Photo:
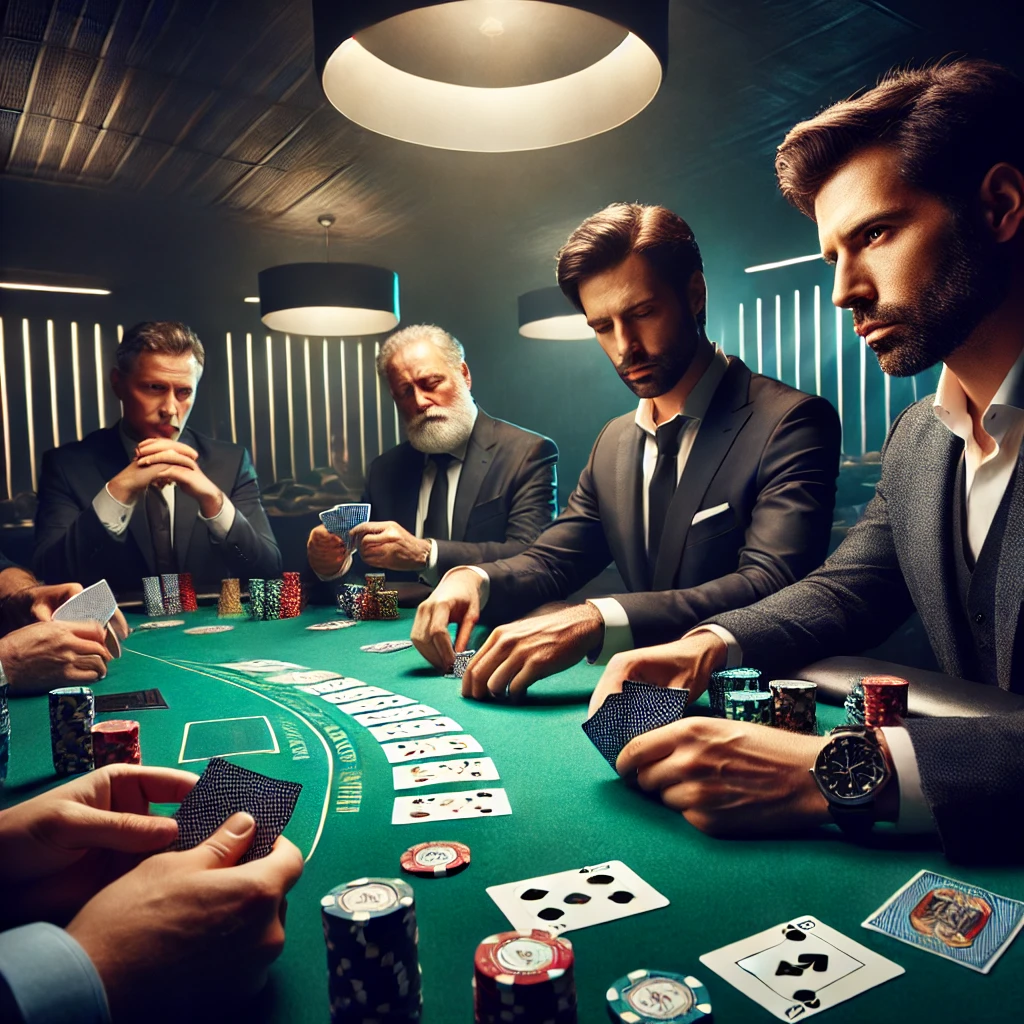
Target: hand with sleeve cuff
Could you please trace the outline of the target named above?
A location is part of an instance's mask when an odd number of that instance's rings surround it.
[[[307,556],[310,566],[318,576],[324,579],[333,579],[341,573],[350,554],[342,538],[328,531],[321,523],[311,531],[307,540]]]
[[[426,600],[419,605],[410,636],[418,652],[436,668],[446,672],[454,665],[455,652],[466,650],[473,628],[481,616],[481,593],[485,584],[484,578],[471,568],[459,567],[449,571]],[[451,622],[459,623],[454,648],[448,627]]]
[[[8,624],[13,624],[15,628],[52,620],[53,613],[68,600],[83,590],[82,585],[76,582],[51,585],[40,584],[36,581],[10,595],[4,603],[4,611]],[[126,639],[129,633],[127,623],[119,607],[115,612],[112,622],[115,630],[121,639]]]
[[[44,693],[56,685],[81,684],[104,678],[112,656],[105,643],[105,628],[96,621],[71,622],[50,620],[37,622],[12,631],[0,639],[0,663],[9,682],[11,695],[22,696]]]
[[[371,567],[395,571],[418,571],[428,566],[432,547],[429,539],[418,538],[394,521],[363,522],[350,530],[350,535],[364,562]]]

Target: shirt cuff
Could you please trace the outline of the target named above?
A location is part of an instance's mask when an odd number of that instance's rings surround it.
[[[108,533],[115,537],[121,536],[127,529],[136,503],[127,505],[114,498],[105,484],[93,499],[92,506],[98,518]]]
[[[230,531],[235,519],[236,511],[235,506],[225,494],[220,510],[215,516],[208,518],[202,515],[201,510],[198,514],[198,518],[205,523],[216,541],[223,542]]]
[[[734,636],[730,631],[716,624],[706,624],[695,628],[686,633],[683,638],[695,635],[702,632],[711,632],[725,643],[727,651],[726,669],[741,667],[743,663],[743,655],[741,646]]]
[[[586,601],[598,610],[604,622],[603,642],[600,647],[588,654],[587,659],[589,664],[605,665],[616,654],[631,650],[635,647],[627,613],[621,604],[613,598],[593,598]]]
[[[110,1024],[110,1013],[103,984],[86,952],[67,932],[51,924],[40,922],[11,929],[0,934],[0,973],[25,1024]]]
[[[437,568],[438,554],[438,550],[436,540],[429,538],[430,549],[427,564],[419,575],[419,579],[423,582],[432,586],[436,586],[440,578]]]
[[[482,612],[489,599],[489,587],[490,581],[489,576],[486,571],[477,566],[466,565],[464,566],[457,566],[448,571],[441,579],[441,582],[453,573],[466,569],[472,571],[482,578],[483,582],[479,593],[480,607]]]
[[[882,727],[881,731],[888,746],[897,778],[899,793],[899,808],[895,831],[902,834],[934,834],[937,830],[923,791],[916,755],[909,732],[904,727]]]
[[[327,576],[322,575],[317,572],[316,574],[321,581],[328,582],[335,582],[340,580],[348,574],[352,566],[353,560],[353,555],[348,553],[339,571],[333,575]]]

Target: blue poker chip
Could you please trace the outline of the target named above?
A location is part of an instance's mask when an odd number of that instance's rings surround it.
[[[712,1008],[707,990],[697,978],[664,971],[638,969],[619,979],[607,990],[606,997],[609,1015],[612,1020],[624,1024],[691,1024],[700,1020],[710,1024],[712,1017]]]

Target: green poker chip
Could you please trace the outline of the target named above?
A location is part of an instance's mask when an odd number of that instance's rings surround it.
[[[624,1024],[692,1024],[699,1021],[711,1022],[712,1008],[707,990],[697,978],[664,971],[638,969],[619,979],[606,992],[609,1015],[612,1020]]]

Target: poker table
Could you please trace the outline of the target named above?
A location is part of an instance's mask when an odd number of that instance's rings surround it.
[[[704,836],[671,810],[619,781],[579,727],[601,669],[583,664],[535,685],[525,704],[479,703],[460,698],[458,681],[439,676],[412,649],[388,654],[363,653],[360,645],[408,636],[411,611],[396,622],[365,622],[333,632],[311,632],[304,627],[333,618],[331,609],[311,608],[295,619],[265,622],[231,619],[231,632],[190,636],[178,628],[134,632],[96,694],[158,688],[169,707],[105,716],[138,718],[144,763],[201,771],[215,754],[264,774],[303,783],[302,793],[286,833],[307,858],[305,872],[290,895],[286,947],[249,1019],[297,1023],[329,1020],[320,898],[334,886],[364,876],[401,876],[412,883],[416,896],[426,1024],[471,1023],[473,955],[479,940],[511,927],[485,891],[488,886],[620,859],[671,901],[668,907],[569,933],[575,952],[580,1022],[606,1021],[605,992],[612,981],[641,966],[695,975],[708,987],[716,1021],[768,1021],[774,1018],[701,964],[699,955],[801,915],[811,915],[906,968],[906,974],[827,1011],[829,1021],[947,1020],[998,1021],[1018,1018],[1024,939],[1011,946],[988,977],[860,927],[861,922],[919,870],[928,867],[1017,899],[1024,897],[1024,875],[1011,869],[966,870],[947,864],[932,842],[880,835],[870,847],[852,844],[831,828],[800,838],[729,842]],[[392,826],[392,769],[371,734],[321,697],[218,665],[255,658],[275,659],[351,676],[428,704],[459,722],[495,762],[510,799],[511,816]],[[22,800],[56,783],[50,757],[47,699],[43,696],[11,701],[12,753],[4,801]],[[472,847],[471,866],[451,878],[403,877],[398,858],[408,846],[429,839],[456,839]],[[186,617],[188,626],[217,623],[215,610],[204,608]],[[818,723],[827,728],[841,722],[841,709],[821,706]],[[469,783],[442,788],[478,789]]]

